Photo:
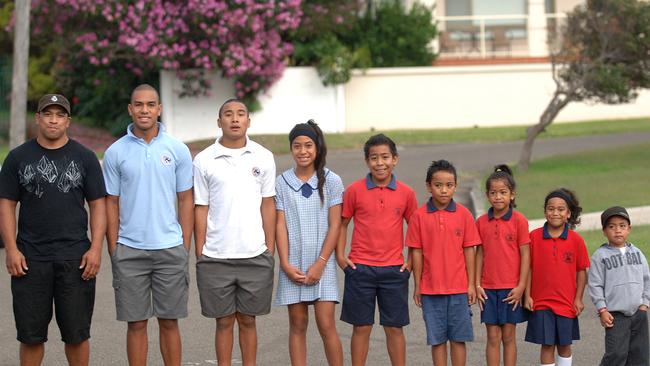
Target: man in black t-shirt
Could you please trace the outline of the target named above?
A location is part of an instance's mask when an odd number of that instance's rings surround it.
[[[47,94],[40,99],[36,115],[37,137],[12,150],[7,157],[0,171],[0,230],[5,244],[7,270],[11,276],[14,315],[20,349],[20,359],[22,365],[40,365],[43,359],[48,327],[54,308],[68,363],[72,365],[88,365],[90,328],[95,296],[95,277],[99,270],[102,244],[106,229],[105,187],[100,165],[94,153],[68,137],[66,133],[71,121],[69,102],[63,95]],[[88,215],[84,205],[88,201],[90,216],[91,241],[87,237]],[[20,201],[17,236],[15,210]]]

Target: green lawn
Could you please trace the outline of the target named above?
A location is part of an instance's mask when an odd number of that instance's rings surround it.
[[[383,131],[398,144],[421,144],[444,143],[473,142],[494,142],[523,140],[526,136],[526,129],[530,126],[511,126],[507,127],[496,127],[414,130],[369,131],[363,132],[336,134],[332,133],[325,136],[329,150],[344,149],[360,149],[369,136]],[[545,138],[637,132],[650,132],[650,117],[641,119],[607,120],[572,123],[551,124],[538,138]],[[289,146],[286,133],[279,135],[252,135],[251,138],[277,154],[289,153]],[[215,139],[209,139],[191,143],[193,149],[201,150],[213,143]]]
[[[2,144],[0,144],[0,162],[4,162],[4,160],[9,151],[8,146],[8,144],[4,143]]]
[[[617,205],[632,207],[650,204],[650,192],[648,184],[650,180],[650,141],[640,144],[569,155],[552,157],[532,162],[528,172],[520,173],[515,169],[514,173],[517,184],[517,208],[530,219],[543,218],[543,199],[549,191],[558,187],[566,187],[576,192],[584,212],[602,211],[610,206]]]
[[[627,239],[632,243],[643,251],[647,259],[650,255],[650,225],[636,226],[632,222],[632,231]],[[602,244],[607,241],[603,235],[602,231],[598,230],[596,231],[592,231],[580,232],[580,234],[584,239],[590,255]]]

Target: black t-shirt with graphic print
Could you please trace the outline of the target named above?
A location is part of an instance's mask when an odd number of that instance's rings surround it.
[[[104,180],[99,163],[94,153],[74,140],[69,140],[63,147],[56,149],[45,149],[33,139],[12,150],[8,155],[0,172],[0,197],[19,202],[19,210],[17,244],[19,249],[28,260],[44,261],[57,260],[79,260],[89,248],[90,244],[87,233],[89,219],[83,201],[93,201],[106,195]]]

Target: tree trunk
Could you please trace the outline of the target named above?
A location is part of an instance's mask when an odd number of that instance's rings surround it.
[[[521,171],[527,171],[530,163],[534,141],[537,136],[549,125],[552,123],[558,114],[573,98],[572,93],[561,93],[556,90],[553,97],[542,114],[538,123],[528,128],[526,140],[522,148],[518,165]]]
[[[10,120],[10,148],[12,149],[25,142],[26,120],[27,89],[28,67],[29,43],[30,39],[29,28],[31,1],[19,0],[15,0],[14,5],[15,9],[14,14],[15,21],[14,34],[14,43],[13,66],[11,93]]]

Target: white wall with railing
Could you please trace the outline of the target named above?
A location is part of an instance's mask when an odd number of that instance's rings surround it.
[[[542,18],[516,14],[463,16],[441,16],[436,18],[440,33],[438,43],[439,58],[483,58],[506,57],[544,57],[549,55],[547,43],[555,39],[562,21],[566,18],[566,14],[556,13],[554,14],[543,14]]]
[[[511,0],[507,1],[479,0],[440,0],[435,2],[433,13],[440,31],[439,44],[440,58],[484,58],[507,57],[545,57],[549,55],[548,42],[553,42],[560,26],[568,11],[585,0],[554,0],[552,4],[544,0]]]

